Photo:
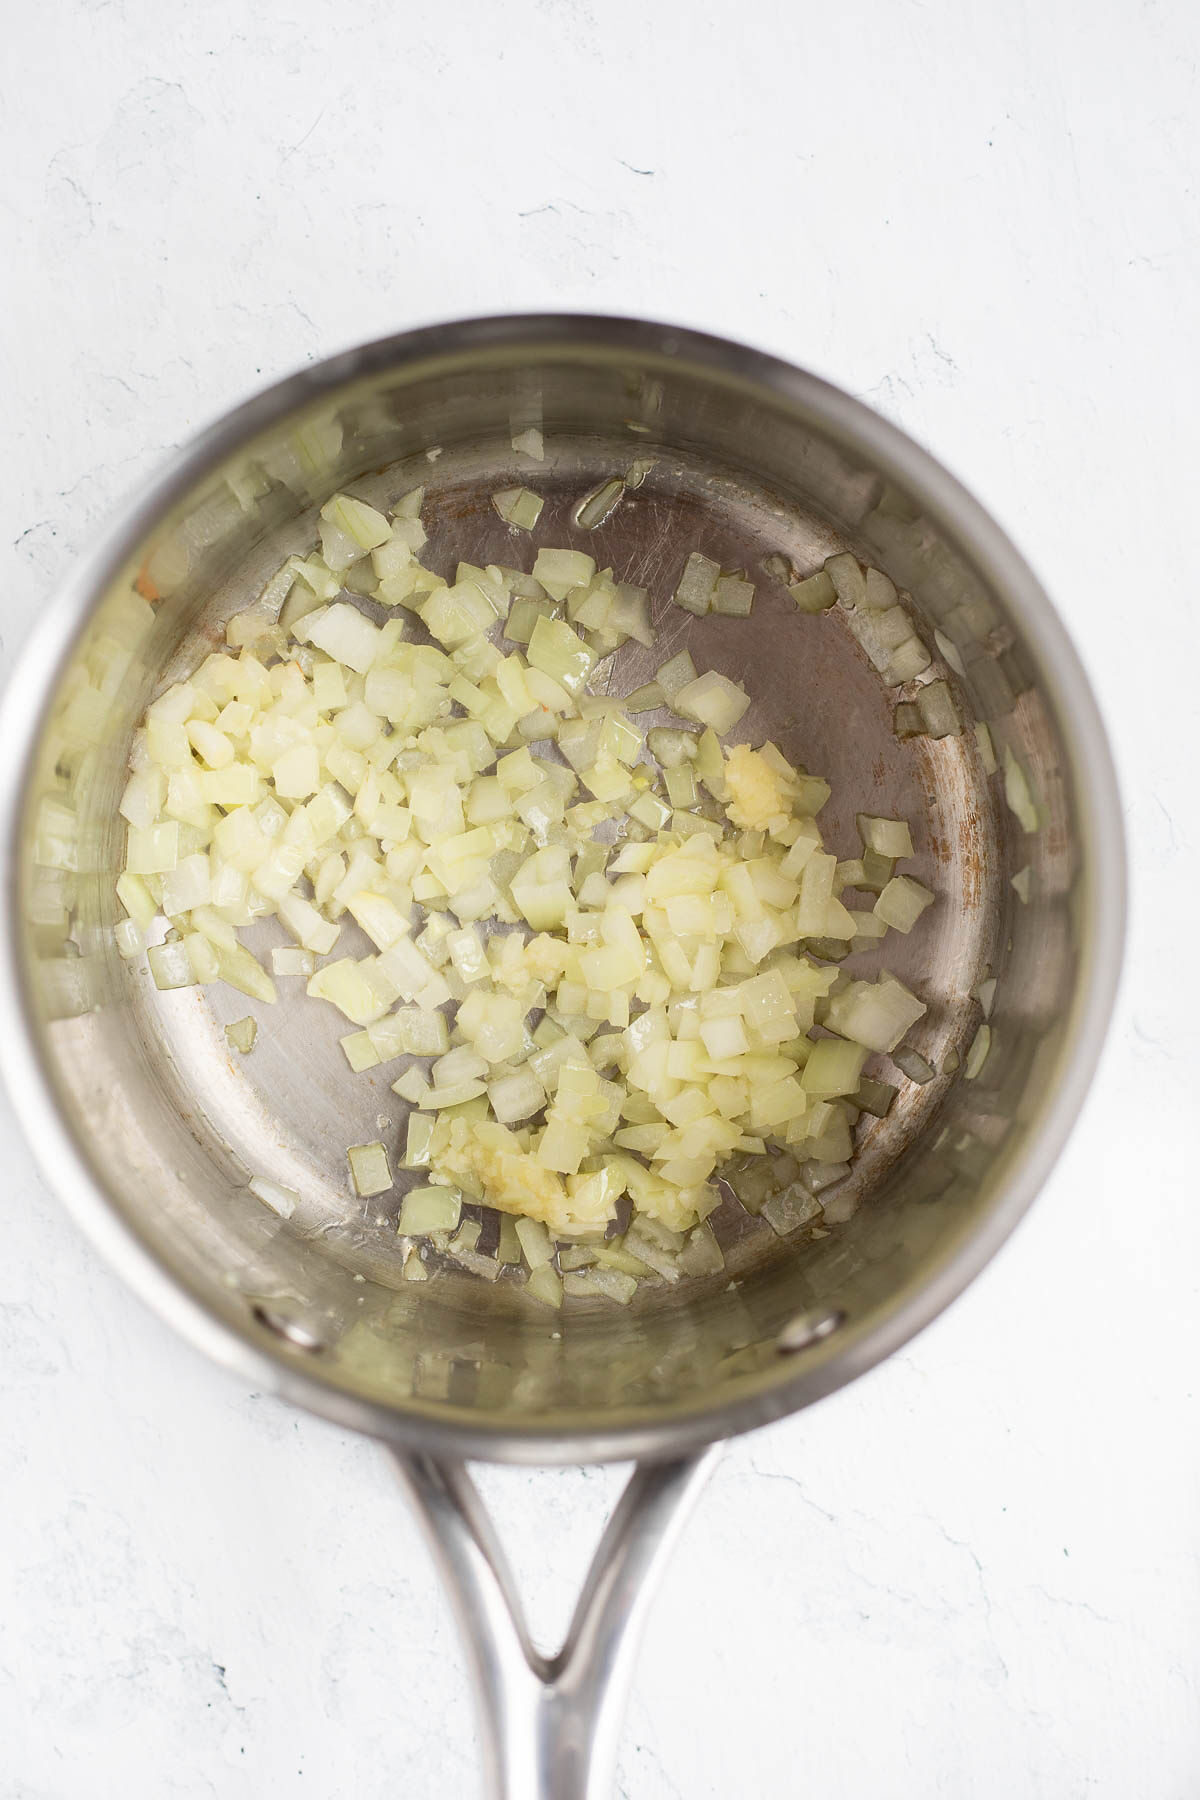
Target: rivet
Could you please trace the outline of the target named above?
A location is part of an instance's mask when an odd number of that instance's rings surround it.
[[[265,1327],[297,1348],[314,1353],[325,1349],[322,1340],[302,1321],[273,1311],[261,1305],[255,1305],[252,1310],[254,1318]]]
[[[846,1315],[842,1310],[831,1309],[825,1311],[813,1310],[796,1315],[780,1332],[777,1341],[777,1349],[780,1354],[792,1354],[803,1350],[831,1336],[845,1321]]]

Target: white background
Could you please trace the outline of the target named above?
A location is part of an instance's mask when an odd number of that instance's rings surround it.
[[[1200,16],[1190,0],[841,0],[831,6],[510,0],[416,8],[386,0],[42,0],[7,13],[0,168],[7,294],[0,390],[0,618],[6,662],[73,555],[165,450],[259,385],[356,340],[448,315],[560,306],[658,315],[742,337],[826,373],[900,422],[961,474],[1028,551],[1074,632],[1115,736],[1136,875],[1128,968],[1116,1026],[1082,1124],[1031,1219],[964,1300],[893,1363],[813,1411],[731,1447],[658,1596],[624,1740],[619,1791],[635,1800],[821,1795],[821,1800],[1190,1800],[1200,1779],[1197,1200],[1190,1129],[1197,1089],[1197,582]],[[475,1792],[476,1751],[462,1659],[420,1538],[376,1449],[238,1388],[144,1315],[70,1228],[5,1117],[0,1319],[0,1793],[4,1800],[426,1800]],[[598,1471],[488,1477],[537,1619],[555,1624],[618,1478]]]

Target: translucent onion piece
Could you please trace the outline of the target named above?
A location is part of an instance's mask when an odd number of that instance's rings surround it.
[[[976,1079],[981,1072],[990,1052],[992,1043],[992,1028],[986,1023],[982,1023],[979,1027],[968,1050],[965,1063],[964,1074],[966,1079]]]
[[[355,1190],[360,1196],[370,1197],[390,1190],[393,1184],[386,1151],[381,1143],[377,1141],[368,1144],[350,1147],[347,1154]]]
[[[496,491],[491,497],[492,505],[502,520],[513,526],[530,532],[536,526],[544,504],[540,497],[527,488],[516,487]]]
[[[925,735],[937,739],[952,735],[961,735],[963,722],[946,681],[936,680],[916,690],[915,703],[921,716]]]
[[[247,1054],[253,1049],[257,1034],[257,1020],[252,1016],[247,1016],[224,1027],[224,1034],[231,1047],[242,1054]]]
[[[901,1045],[892,1054],[892,1059],[903,1074],[916,1083],[923,1084],[933,1080],[937,1072],[933,1065],[913,1048]]]
[[[693,552],[688,558],[673,596],[674,604],[695,615],[702,615],[710,611],[714,590],[721,573],[719,564],[697,552]]]
[[[249,1191],[280,1216],[285,1219],[290,1217],[299,1203],[299,1196],[292,1190],[264,1177],[255,1176],[248,1184]]]
[[[801,581],[790,585],[789,594],[802,612],[812,614],[828,610],[836,603],[838,596],[837,590],[829,573],[823,569]]]
[[[1039,828],[1039,813],[1025,769],[1010,747],[1005,745],[1003,760],[1005,794],[1006,802],[1025,833],[1036,833]]]
[[[582,529],[595,530],[609,518],[623,496],[626,483],[619,477],[605,480],[587,494],[576,506],[572,515],[575,523]]]

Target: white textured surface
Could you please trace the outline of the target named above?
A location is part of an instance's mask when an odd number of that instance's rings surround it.
[[[822,1800],[1135,1800],[1191,1797],[1200,1776],[1200,1455],[1196,1405],[1200,1221],[1184,1136],[1200,1052],[1195,938],[1177,904],[1196,882],[1196,501],[1200,14],[1185,0],[1054,0],[1040,7],[854,0],[821,9],[743,0],[734,8],[523,0],[434,8],[313,0],[47,0],[6,18],[7,97],[0,138],[7,288],[0,478],[6,659],[77,548],[163,451],[259,384],[352,341],[445,315],[550,305],[652,313],[742,336],[816,367],[890,413],[961,473],[1030,553],[1077,637],[1115,732],[1137,877],[1128,975],[1115,1031],[1083,1123],[1030,1221],[964,1301],[893,1363],[816,1410],[731,1447],[657,1600],[624,1742],[620,1792],[638,1800],[820,1793]],[[376,1800],[472,1794],[476,1750],[459,1648],[421,1543],[376,1449],[238,1389],[142,1313],[68,1226],[5,1118],[5,1246],[0,1271],[0,1790],[5,1800]],[[554,1619],[617,1478],[598,1471],[488,1478],[539,1618]]]

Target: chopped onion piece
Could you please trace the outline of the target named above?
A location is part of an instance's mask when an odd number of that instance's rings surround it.
[[[974,729],[982,763],[986,775],[990,776],[996,772],[998,766],[990,730],[986,722],[976,722]]]
[[[897,603],[897,589],[885,572],[868,565],[865,570],[865,595],[863,604],[869,609],[884,610],[892,608]]]
[[[893,730],[896,737],[902,741],[924,734],[924,725],[919,708],[913,702],[901,702],[895,707],[893,717]]]
[[[910,931],[926,908],[933,903],[934,893],[910,877],[902,875],[892,878],[884,888],[875,904],[874,913],[887,927],[906,933]]]
[[[874,984],[862,981],[854,982],[830,999],[827,1021],[829,1028],[871,1050],[890,1053],[899,1043],[907,1031],[927,1010],[903,985],[884,971]]]
[[[869,1078],[862,1077],[858,1088],[852,1098],[854,1103],[861,1110],[878,1117],[886,1116],[896,1096],[897,1090],[894,1085]]]
[[[125,870],[132,875],[162,874],[174,869],[179,858],[179,824],[173,821],[156,823],[146,828],[131,827],[128,833]]]
[[[563,1286],[561,1278],[551,1265],[548,1263],[532,1269],[526,1284],[526,1290],[530,1295],[543,1304],[556,1309],[561,1308],[563,1297]]]
[[[695,759],[698,751],[698,741],[695,734],[677,729],[659,727],[647,733],[646,742],[649,750],[665,771]]]
[[[436,1127],[434,1119],[426,1114],[415,1112],[409,1115],[403,1167],[410,1169],[428,1168],[430,1162],[432,1145]],[[415,1071],[409,1070],[410,1076]],[[400,1084],[393,1084],[398,1089]]]
[[[248,1186],[250,1192],[281,1217],[285,1219],[291,1217],[299,1202],[299,1196],[295,1191],[264,1177],[256,1176],[249,1181]]]
[[[961,679],[966,678],[966,668],[957,646],[941,630],[935,629],[934,634],[935,643],[944,660]]]
[[[598,1293],[622,1304],[628,1304],[632,1299],[638,1284],[636,1278],[612,1269],[606,1270],[590,1270],[566,1273],[561,1277],[564,1294],[585,1297]]]
[[[744,576],[735,574],[723,574],[718,579],[712,593],[710,612],[728,616],[746,617],[751,614],[755,595],[755,584]]]
[[[139,956],[146,947],[145,932],[131,916],[119,921],[114,930],[114,937],[119,954],[127,961]]]
[[[533,575],[553,600],[563,601],[572,589],[589,585],[596,572],[595,560],[585,553],[566,549],[543,548],[538,552],[534,562]]]
[[[940,679],[919,688],[914,699],[921,717],[925,735],[937,739],[952,735],[960,735],[963,729],[962,720],[946,682]]]
[[[1003,759],[1005,794],[1006,802],[1025,833],[1033,833],[1039,830],[1039,815],[1028,778],[1023,766],[1010,747],[1005,745]]]
[[[822,1162],[809,1161],[801,1171],[801,1180],[810,1193],[814,1195],[822,1194],[825,1190],[843,1180],[850,1171],[849,1161],[833,1162]]]
[[[801,1086],[806,1093],[822,1098],[852,1095],[858,1090],[867,1051],[862,1045],[832,1038],[822,1038],[814,1045],[801,1074]]]
[[[306,621],[308,641],[359,674],[366,674],[380,652],[380,630],[356,608],[344,602],[336,602]]]
[[[544,443],[542,430],[536,427],[530,427],[512,435],[512,449],[520,454],[524,454],[539,462],[544,460]]]
[[[365,1029],[340,1037],[340,1045],[352,1070],[357,1073],[378,1065],[381,1059],[370,1036]]]
[[[573,513],[574,522],[582,529],[595,530],[609,518],[623,496],[626,483],[617,476],[604,481],[592,490],[578,503]]]
[[[583,686],[596,660],[595,654],[566,622],[540,616],[532,631],[527,653],[530,666],[550,677],[570,694],[577,693]]]
[[[965,1079],[975,1079],[980,1074],[990,1052],[992,1041],[991,1027],[986,1023],[981,1023],[967,1052],[964,1073]]]
[[[719,564],[697,552],[693,552],[688,558],[673,596],[674,604],[695,615],[702,615],[710,611],[714,590],[721,573]]]
[[[185,944],[181,941],[152,946],[147,952],[147,959],[156,987],[162,991],[196,985],[196,980]]]
[[[838,592],[829,573],[823,569],[802,580],[789,586],[789,593],[801,612],[813,614],[828,610],[837,602]]]
[[[676,692],[672,700],[673,710],[723,735],[732,729],[744,715],[750,704],[750,698],[740,686],[714,671],[709,671]],[[662,684],[662,670],[658,677]]]
[[[225,1026],[224,1034],[231,1048],[235,1049],[242,1054],[247,1054],[253,1049],[257,1034],[257,1021],[253,1016],[247,1015],[241,1019]]]
[[[143,933],[148,930],[157,915],[158,910],[157,903],[140,877],[126,871],[118,879],[116,885],[117,897],[131,918]]]
[[[797,1184],[773,1194],[762,1206],[761,1216],[778,1236],[785,1236],[819,1219],[822,1213],[821,1205],[814,1195]],[[840,1166],[839,1180],[846,1171],[845,1166]]]
[[[422,485],[410,490],[398,499],[392,510],[394,519],[419,519],[424,496],[424,486]]]
[[[912,681],[929,667],[932,660],[928,650],[915,633],[910,633],[892,652],[883,671],[885,681],[890,685],[898,686]]]
[[[844,607],[852,609],[865,606],[867,602],[866,571],[853,555],[844,551],[827,558],[824,565],[824,571],[834,586],[838,599]]]
[[[882,818],[860,813],[856,818],[857,829],[865,849],[892,859],[911,858],[914,853],[909,827],[906,821]]]
[[[490,1082],[487,1091],[492,1111],[502,1124],[510,1125],[533,1117],[545,1104],[546,1094],[541,1082],[533,1072],[527,1069],[519,1071]]]
[[[455,1231],[460,1224],[462,1196],[456,1189],[434,1185],[410,1188],[404,1195],[397,1223],[397,1233],[404,1235],[423,1235],[435,1230]]]
[[[386,1151],[381,1143],[377,1141],[368,1144],[350,1147],[347,1154],[355,1190],[361,1197],[370,1197],[389,1190],[393,1184]]]
[[[916,1050],[908,1046],[901,1045],[892,1054],[892,1060],[904,1075],[916,1083],[924,1084],[935,1078],[937,1072],[934,1066]]]
[[[351,495],[339,494],[330,500],[321,510],[321,517],[330,521],[364,553],[388,541],[392,534],[392,528],[385,517],[375,509]]]
[[[314,973],[315,963],[313,954],[308,950],[294,946],[274,946],[271,951],[272,974],[278,977],[297,976],[307,979]]]
[[[657,670],[655,679],[666,697],[668,704],[672,704],[677,694],[684,688],[696,679],[697,673],[694,663],[687,651],[681,651]]]
[[[996,977],[986,977],[981,979],[971,991],[973,997],[979,1001],[985,1019],[990,1017],[994,1001],[997,984]]]
[[[530,531],[537,525],[544,503],[542,498],[525,487],[515,487],[496,491],[491,497],[492,505],[502,520],[515,527]]]

